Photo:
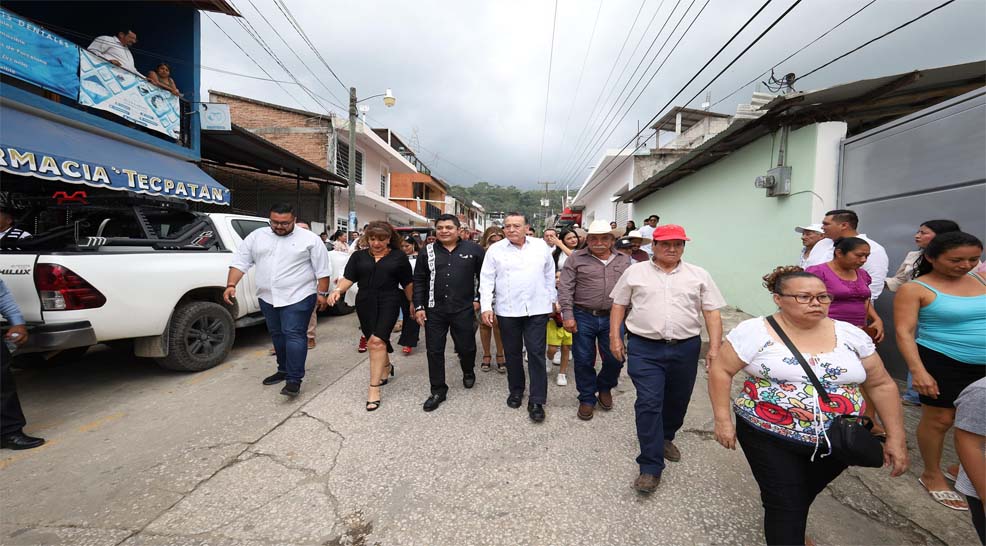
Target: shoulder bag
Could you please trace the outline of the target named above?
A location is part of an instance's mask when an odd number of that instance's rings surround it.
[[[840,415],[832,419],[827,435],[831,453],[842,462],[850,466],[875,467],[883,467],[884,460],[882,443],[870,432],[874,424],[870,418],[860,415]],[[826,390],[801,353],[772,316],[767,316],[767,321],[799,362],[810,380],[822,402],[830,407],[834,406]]]

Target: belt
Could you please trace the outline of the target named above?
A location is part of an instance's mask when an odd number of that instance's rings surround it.
[[[594,310],[579,306],[573,306],[577,309],[581,311],[597,317],[602,316],[610,316],[610,309],[598,310]]]
[[[675,345],[693,340],[700,336],[693,336],[688,338],[682,339],[655,339],[642,336],[633,333],[627,330],[628,337],[636,337],[646,341],[660,344],[671,345]]]

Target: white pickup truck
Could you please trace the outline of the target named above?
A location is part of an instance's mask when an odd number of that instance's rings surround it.
[[[28,324],[30,339],[14,356],[38,352],[48,358],[75,360],[94,344],[131,339],[135,356],[153,358],[165,368],[183,371],[202,371],[221,363],[232,349],[236,328],[262,322],[252,271],[239,282],[235,306],[221,300],[232,252],[252,230],[269,228],[267,219],[252,216],[198,213],[167,206],[137,206],[91,207],[36,210],[22,219],[17,226],[32,232],[31,226],[55,226],[26,239],[0,241],[0,275],[12,292]],[[342,274],[348,254],[328,251],[333,267],[333,284]],[[329,311],[342,315],[352,311],[352,294],[345,300]]]

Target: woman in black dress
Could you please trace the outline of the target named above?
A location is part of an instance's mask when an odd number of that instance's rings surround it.
[[[375,221],[368,224],[364,232],[369,248],[354,252],[350,257],[343,275],[327,300],[331,307],[355,283],[360,284],[356,299],[356,310],[363,335],[367,338],[370,357],[370,382],[366,406],[366,411],[373,411],[379,408],[381,401],[379,387],[387,383],[387,377],[395,374],[388,355],[393,349],[390,343],[390,336],[398,319],[400,309],[409,303],[412,293],[412,272],[408,258],[400,249],[401,239],[390,224],[382,221]]]

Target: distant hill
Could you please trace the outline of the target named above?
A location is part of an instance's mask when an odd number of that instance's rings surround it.
[[[514,186],[502,186],[490,184],[486,182],[479,182],[470,187],[451,185],[451,194],[465,201],[474,201],[482,205],[487,212],[519,212],[527,214],[533,225],[541,226],[544,209],[540,204],[545,195],[543,190],[521,190]],[[548,198],[550,203],[549,214],[558,214],[562,209],[564,190],[548,190]]]

